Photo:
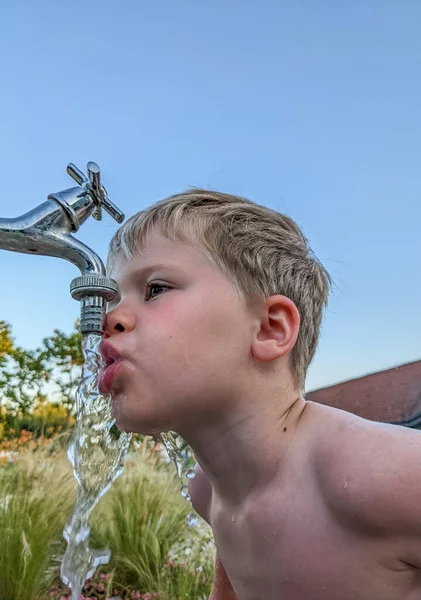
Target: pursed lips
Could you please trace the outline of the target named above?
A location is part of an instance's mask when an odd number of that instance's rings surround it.
[[[103,366],[100,371],[98,379],[99,388],[102,393],[110,393],[112,389],[112,385],[115,377],[121,365],[122,357],[115,347],[109,341],[103,341],[100,346],[99,350],[103,360]]]
[[[121,355],[115,347],[111,343],[107,341],[103,341],[100,345],[100,352],[102,356],[104,363],[108,368],[113,362],[121,360]]]

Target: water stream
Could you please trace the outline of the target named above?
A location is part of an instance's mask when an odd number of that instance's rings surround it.
[[[91,512],[99,500],[107,491],[115,479],[123,472],[124,460],[130,445],[131,434],[123,433],[117,436],[112,433],[114,422],[111,411],[111,396],[99,394],[97,377],[102,361],[99,351],[99,345],[103,337],[98,334],[89,334],[83,337],[82,347],[84,359],[81,380],[76,395],[76,421],[67,451],[78,486],[76,503],[72,514],[65,527],[63,534],[68,544],[61,566],[61,577],[63,582],[72,589],[72,600],[79,600],[84,582],[93,575],[98,565],[108,563],[110,555],[109,549],[95,550],[89,547],[90,528],[88,523]]]
[[[109,489],[114,481],[123,471],[125,458],[130,446],[131,434],[123,432],[116,432],[111,410],[111,396],[101,394],[98,388],[97,377],[103,361],[98,349],[103,336],[97,334],[89,334],[83,337],[82,346],[84,361],[80,383],[76,395],[76,421],[69,444],[67,452],[78,485],[76,502],[71,516],[64,529],[63,534],[68,544],[61,565],[61,580],[72,589],[71,600],[79,600],[85,580],[92,577],[99,564],[107,564],[110,558],[110,549],[93,550],[89,545],[89,516],[100,499]],[[188,480],[194,477],[194,470],[186,467],[186,458],[180,451],[175,434],[170,432],[159,434],[156,439],[163,444],[169,457],[176,467],[178,477],[181,483],[180,494],[189,502]],[[187,517],[188,526],[195,526],[197,522],[197,515],[192,511]]]
[[[191,498],[188,492],[188,480],[193,479],[195,475],[194,469],[186,467],[186,458],[181,452],[175,436],[172,431],[165,433],[161,433],[157,438],[164,446],[169,457],[176,467],[177,474],[181,484],[180,493],[183,498],[190,503]],[[192,527],[196,525],[198,521],[196,513],[190,512],[187,516],[187,524]]]

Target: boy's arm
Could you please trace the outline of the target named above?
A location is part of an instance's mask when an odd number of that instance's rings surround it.
[[[234,591],[221,561],[219,557],[218,553],[216,553],[215,564],[214,579],[212,589],[208,600],[238,600],[238,598]]]
[[[329,460],[331,505],[338,514],[353,530],[358,523],[367,535],[373,535],[390,543],[398,560],[407,565],[421,569],[421,431],[414,430],[399,426],[370,423],[361,430],[355,430],[354,434],[341,439],[341,448],[337,447],[336,458]]]
[[[212,494],[212,486],[208,478],[198,464],[195,468],[195,477],[189,481],[189,493],[191,497],[193,507],[200,516],[210,525],[210,509]],[[214,580],[209,600],[238,600],[229,580],[217,551],[215,559]]]

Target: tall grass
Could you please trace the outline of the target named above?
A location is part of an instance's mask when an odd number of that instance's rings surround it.
[[[191,598],[196,600],[209,591],[212,565],[209,552],[202,552],[201,547],[209,542],[209,532],[202,528],[189,528],[186,523],[187,514],[193,509],[178,493],[180,484],[176,477],[174,468],[162,468],[158,457],[148,453],[146,444],[142,444],[135,456],[131,455],[126,462],[125,475],[115,482],[113,487],[98,508],[92,521],[92,540],[96,547],[109,546],[112,556],[109,566],[114,572],[114,583],[126,589],[139,589],[142,593],[156,591],[166,598]],[[177,550],[184,552],[184,556],[176,556]]]
[[[65,457],[52,461],[44,449],[35,453],[29,452],[22,453],[16,463],[1,480],[0,499],[0,600],[39,600],[47,591],[52,579],[48,572],[55,551],[60,552],[61,533],[74,500],[74,485],[64,462]]]
[[[99,570],[111,577],[113,591],[116,587],[123,597],[130,597],[130,591],[159,592],[159,598],[165,600],[197,600],[209,596],[213,567],[213,549],[207,525],[189,529],[185,517],[192,507],[177,494],[179,486],[172,465],[163,465],[157,456],[153,456],[144,444],[127,457],[125,471],[101,500],[91,516],[91,544],[96,548],[109,547],[112,553],[110,563]],[[47,600],[50,590],[57,587],[57,567],[65,549],[62,531],[74,505],[76,494],[76,485],[64,449],[50,447],[34,451],[20,452],[15,464],[0,468],[0,600]]]

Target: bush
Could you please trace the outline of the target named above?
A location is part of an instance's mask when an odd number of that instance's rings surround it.
[[[93,578],[86,582],[84,592],[86,598],[105,600],[114,596],[122,599],[197,600],[208,597],[212,581],[213,551],[209,528],[202,522],[197,528],[188,528],[185,517],[192,507],[178,494],[179,485],[173,466],[165,464],[158,453],[145,441],[127,456],[125,471],[98,504],[91,517],[91,546],[98,548],[109,547],[112,553],[110,563],[99,568]],[[57,600],[70,597],[70,590],[60,583],[59,566],[67,544],[61,534],[73,508],[76,496],[76,484],[64,449],[65,445],[64,436],[35,447],[32,439],[25,450],[20,449],[16,461],[0,469],[0,598],[10,600]]]
[[[52,574],[48,575],[48,569],[53,557],[74,498],[75,485],[70,476],[69,469],[64,463],[65,455],[53,462],[41,449],[34,453],[28,451],[22,452],[12,469],[2,479],[0,494],[0,598],[10,600],[37,600],[45,594],[52,582]]]
[[[161,456],[149,451],[145,441],[136,454],[129,455],[125,468],[125,475],[116,481],[99,506],[92,520],[92,540],[97,548],[108,546],[112,552],[109,567],[113,572],[115,585],[126,591],[135,589],[142,593],[160,592],[162,598],[176,598],[181,595],[185,600],[189,597],[196,600],[210,591],[209,567],[211,568],[213,557],[209,560],[210,555],[199,556],[197,551],[209,538],[209,532],[201,528],[189,528],[185,519],[192,508],[178,493],[180,485],[172,465],[168,465],[163,470]],[[184,556],[177,556],[177,550],[183,552]],[[182,568],[177,570],[177,559]],[[199,566],[203,571],[195,571]],[[198,565],[198,561],[207,563]]]
[[[43,402],[39,402],[32,412],[23,414],[19,413],[14,414],[11,412],[0,408],[0,442],[7,440],[11,440],[20,437],[22,431],[27,431],[31,432],[34,438],[44,437],[51,439],[62,432],[72,428],[75,421],[74,417],[68,412],[67,408],[58,403]]]

